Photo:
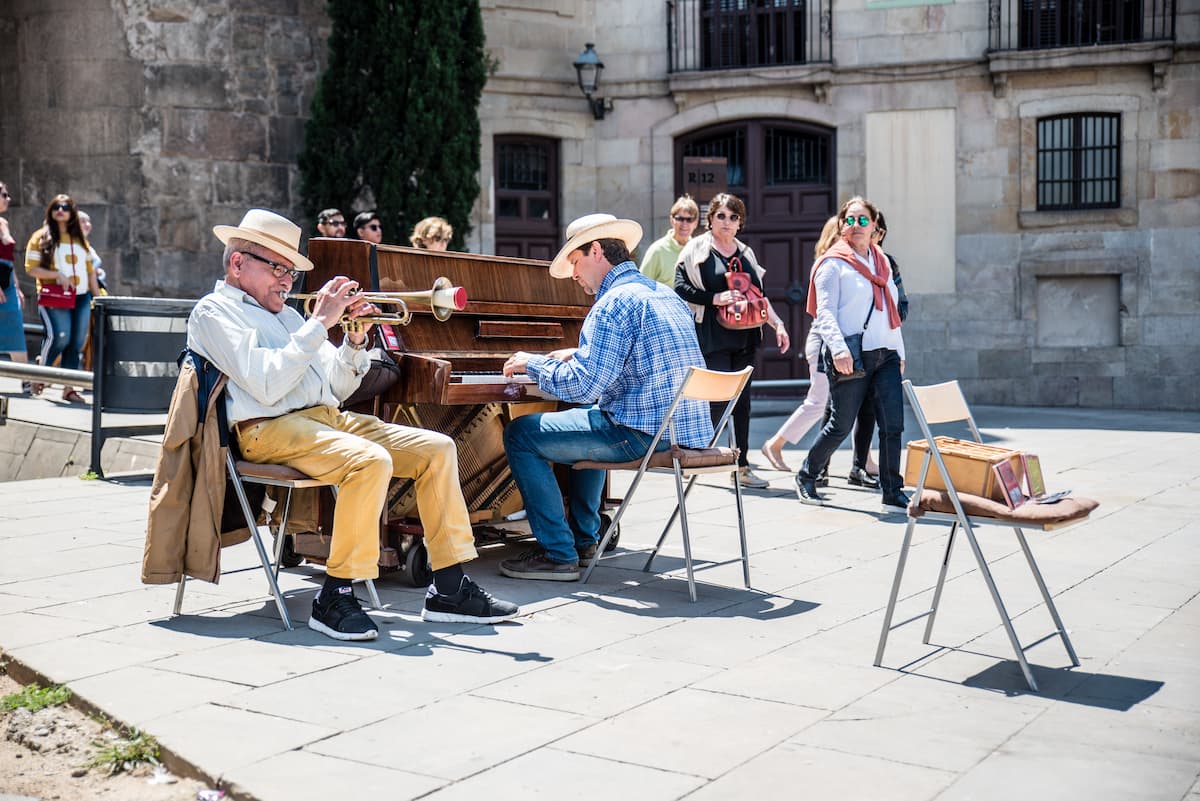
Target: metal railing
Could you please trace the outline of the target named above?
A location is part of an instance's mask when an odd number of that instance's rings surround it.
[[[826,63],[832,61],[832,39],[831,0],[772,0],[766,4],[747,0],[667,0],[668,72],[677,72]]]
[[[1175,40],[1176,0],[989,0],[989,51],[1029,50]]]
[[[26,381],[48,384],[55,383],[65,384],[77,388],[89,389],[93,387],[94,374],[90,371],[76,370],[45,366],[29,363],[23,363],[4,360],[0,360],[0,376],[16,378]]]

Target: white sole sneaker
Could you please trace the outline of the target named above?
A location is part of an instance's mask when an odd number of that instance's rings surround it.
[[[308,621],[308,627],[313,630],[332,638],[342,641],[368,641],[377,639],[378,635],[378,630],[373,630],[362,632],[339,632],[327,626],[313,617],[310,617]]]
[[[520,609],[512,614],[489,616],[475,616],[464,614],[434,611],[422,608],[421,620],[428,622],[461,623],[493,624],[513,620],[520,615]]]

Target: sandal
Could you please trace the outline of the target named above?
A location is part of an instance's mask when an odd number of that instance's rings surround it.
[[[787,472],[793,472],[783,460],[781,451],[777,452],[772,449],[765,443],[761,448],[761,452],[773,469],[778,471]]]
[[[62,397],[63,401],[74,404],[86,404],[87,402],[80,393],[73,389],[64,390]]]

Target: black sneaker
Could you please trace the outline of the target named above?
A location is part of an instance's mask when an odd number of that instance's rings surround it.
[[[824,497],[818,494],[814,480],[802,478],[798,473],[795,477],[795,486],[797,495],[801,503],[809,505],[813,505],[820,506],[824,504]]]
[[[347,641],[375,640],[378,635],[378,627],[362,609],[350,586],[344,586],[332,591],[323,590],[313,602],[312,612],[308,622],[308,627],[335,639]]]
[[[557,563],[549,560],[543,550],[534,549],[515,558],[504,560],[499,564],[499,570],[503,575],[514,578],[523,579],[561,581],[576,581],[580,579],[579,562],[565,563]]]
[[[910,500],[906,493],[900,490],[889,493],[884,493],[881,507],[883,512],[907,512]]]
[[[497,623],[512,619],[519,614],[519,607],[512,603],[497,599],[465,575],[458,591],[452,595],[437,594],[434,584],[428,588],[421,616],[423,620],[435,622],[487,623]]]

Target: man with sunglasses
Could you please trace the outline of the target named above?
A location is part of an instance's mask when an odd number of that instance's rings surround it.
[[[683,195],[676,200],[670,210],[670,219],[671,229],[661,238],[652,243],[647,249],[639,269],[645,275],[668,287],[674,287],[675,271],[681,251],[691,238],[698,222],[699,208],[690,195]]]
[[[337,208],[328,208],[319,212],[316,228],[321,237],[340,238],[346,237],[347,225],[345,217]]]
[[[373,211],[367,211],[357,214],[354,220],[355,235],[358,239],[378,244],[383,243],[382,226],[379,216]]]
[[[229,423],[243,457],[251,462],[286,465],[339,486],[325,582],[314,602],[308,626],[338,640],[375,640],[378,628],[360,606],[351,587],[352,580],[378,577],[379,522],[392,476],[413,479],[435,581],[426,596],[422,619],[443,622],[493,623],[516,617],[517,606],[494,598],[464,574],[462,564],[476,557],[470,518],[460,488],[455,441],[437,432],[384,423],[372,416],[341,411],[338,405],[357,388],[369,365],[365,333],[346,333],[340,348],[329,343],[326,331],[346,316],[353,318],[379,313],[373,305],[356,299],[357,283],[344,276],[333,277],[319,289],[308,320],[284,303],[299,273],[314,267],[299,251],[301,229],[283,217],[267,210],[251,209],[238,226],[219,225],[212,230],[224,245],[225,276],[196,306],[188,322],[188,347],[214,364],[229,379],[226,396]]]

